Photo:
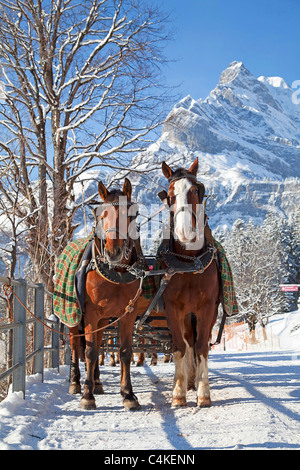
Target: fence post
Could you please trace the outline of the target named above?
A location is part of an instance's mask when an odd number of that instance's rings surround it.
[[[60,335],[54,331],[52,331],[52,349],[53,347],[51,354],[51,367],[54,368],[58,368],[59,370],[59,339]],[[56,322],[53,322],[53,328],[56,330],[60,329],[59,328],[59,320],[56,316],[55,318]]]
[[[39,352],[34,356],[33,363],[33,374],[40,373],[42,376],[42,383],[44,379],[44,325],[36,321],[34,328],[34,350]],[[39,284],[37,288],[35,288],[35,293],[34,312],[36,317],[42,321],[44,321],[44,288],[43,284]]]
[[[21,325],[13,330],[13,365],[20,364],[20,366],[13,372],[12,383],[12,392],[22,391],[25,400],[25,391],[26,357],[26,310],[14,296],[13,312],[15,321]],[[18,285],[14,286],[14,291],[21,301],[26,305],[27,290],[26,281],[22,280],[18,280]]]

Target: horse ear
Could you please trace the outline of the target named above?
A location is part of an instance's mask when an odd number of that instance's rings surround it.
[[[163,161],[162,164],[162,171],[165,177],[168,179],[173,175],[173,172],[171,168]]]
[[[131,201],[132,188],[131,183],[126,177],[124,183],[123,187],[123,191],[124,195],[126,195],[129,202]]]
[[[102,182],[103,181],[99,181],[98,186],[98,190],[99,194],[103,201],[105,201],[109,193],[107,189]]]
[[[197,157],[194,162],[191,166],[188,171],[194,175],[195,176],[197,176],[198,168],[198,157]]]

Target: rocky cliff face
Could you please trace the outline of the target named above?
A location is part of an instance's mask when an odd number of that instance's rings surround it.
[[[158,167],[161,161],[166,160],[169,165],[187,167],[197,156],[199,160],[198,178],[205,184],[208,194],[215,196],[211,203],[210,222],[213,227],[226,225],[230,226],[239,217],[248,220],[250,217],[260,224],[268,211],[275,211],[289,217],[300,203],[300,106],[293,103],[292,96],[294,91],[281,77],[254,77],[241,62],[234,62],[221,74],[219,83],[206,99],[195,101],[189,95],[175,105],[169,114],[163,127],[161,138],[142,156],[137,156],[135,163],[141,163],[145,168]],[[156,191],[167,185],[159,168],[148,177],[136,176],[136,198],[146,204],[157,202]]]

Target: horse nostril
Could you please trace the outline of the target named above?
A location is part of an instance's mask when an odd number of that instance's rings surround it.
[[[115,251],[115,256],[120,256],[122,252],[121,247],[118,246]]]
[[[117,246],[110,249],[107,248],[107,246],[104,250],[104,254],[107,259],[111,262],[118,262],[122,257],[122,251],[121,247]]]

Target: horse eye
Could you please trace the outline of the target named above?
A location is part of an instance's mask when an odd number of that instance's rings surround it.
[[[106,216],[107,218],[108,212],[105,210],[101,215],[100,217],[99,215],[99,220],[101,220],[105,218]]]

